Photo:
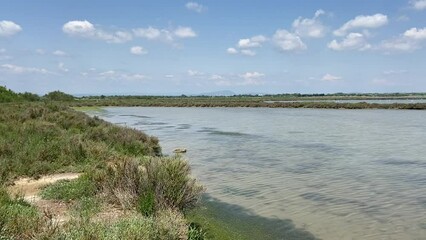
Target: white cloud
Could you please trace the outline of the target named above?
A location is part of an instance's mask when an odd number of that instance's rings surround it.
[[[56,56],[62,56],[60,57],[64,56],[67,56],[67,53],[63,51],[59,50],[57,50],[51,53]]]
[[[267,38],[262,35],[258,35],[253,37],[244,39],[240,39],[237,45],[240,48],[248,48],[261,47],[263,42],[267,41]]]
[[[189,10],[194,11],[198,13],[200,13],[208,9],[204,6],[196,2],[189,2],[187,3],[186,3],[185,7]]]
[[[197,35],[193,29],[189,27],[184,27],[180,26],[174,30],[160,29],[149,26],[148,28],[137,28],[132,30],[134,36],[150,40],[157,40],[162,41],[167,43],[171,43],[175,41],[175,38],[190,38],[197,37]]]
[[[364,35],[360,33],[349,33],[340,43],[336,40],[331,41],[328,45],[328,49],[329,48],[336,51],[349,50],[359,50],[361,51],[366,50],[371,48],[371,46],[366,40]]]
[[[247,56],[255,56],[256,54],[256,52],[252,50],[248,49],[243,49],[242,51],[241,49],[241,54]]]
[[[64,72],[69,72],[69,69],[66,68],[64,63],[63,62],[59,62],[58,65],[59,70],[63,71]]]
[[[147,28],[143,28],[133,29],[133,31],[134,35],[141,38],[145,38],[150,40],[159,39],[162,33],[159,29],[154,28],[150,26]]]
[[[420,29],[414,28],[410,28],[412,29],[407,30],[402,34],[400,36],[390,40],[383,41],[379,47],[379,48],[387,51],[408,52],[413,51],[422,47],[422,43],[426,40],[426,28]]]
[[[417,10],[422,10],[426,9],[426,0],[413,0],[410,2],[412,7]]]
[[[223,80],[224,79],[223,76],[217,74],[213,74],[210,78],[210,80]]]
[[[273,41],[276,46],[282,51],[288,51],[303,50],[307,49],[306,45],[304,44],[300,38],[300,37],[293,33],[291,33],[286,30],[282,29],[278,29],[275,33],[273,37]]]
[[[321,80],[325,81],[334,82],[332,81],[337,81],[342,79],[342,77],[332,75],[327,73],[327,74],[324,75],[321,79]]]
[[[177,36],[179,38],[192,38],[197,36],[197,34],[189,27],[185,27],[179,26],[174,32],[175,36]]]
[[[205,73],[194,70],[189,70],[188,69],[187,74],[192,77],[197,76],[203,76],[204,74]]]
[[[53,73],[43,68],[24,67],[11,64],[4,64],[0,66],[1,67],[0,70],[2,70],[15,74],[25,74],[29,73],[48,74],[53,74]]]
[[[404,37],[406,37],[415,40],[426,40],[426,28],[420,29],[415,28],[411,28],[404,33]]]
[[[324,11],[320,9],[321,10],[317,10],[313,18],[311,19],[308,18],[302,19],[302,17],[297,18],[293,23],[292,26],[296,34],[300,36],[305,37],[320,38],[324,36],[326,31],[326,27],[324,26],[318,18],[325,13]]]
[[[108,70],[110,71],[101,72],[97,74],[98,78],[102,80],[107,80],[105,79],[112,80],[117,80],[136,81],[142,81],[147,79],[148,77],[142,74],[136,73],[138,74],[130,74],[119,72],[112,70]]]
[[[0,53],[5,53],[6,51],[6,49],[2,48],[0,49]]]
[[[244,81],[237,84],[240,85],[259,85],[264,84],[263,78],[265,75],[265,74],[257,72],[247,72],[238,76],[244,79]]]
[[[378,28],[387,24],[388,22],[388,18],[386,15],[380,14],[377,14],[373,15],[364,16],[366,15],[360,15],[351,20],[347,22],[342,26],[338,29],[334,31],[334,34],[338,36],[342,36],[346,35],[347,32],[353,29],[358,29],[363,28],[361,29],[372,28]]]
[[[142,55],[147,54],[147,52],[143,47],[139,46],[134,46],[130,48],[130,53],[136,55]]]
[[[105,41],[109,43],[123,43],[132,40],[132,36],[130,32],[122,31],[109,32],[99,29],[87,20],[81,21],[75,20],[77,21],[70,21],[64,24],[62,28],[63,32],[71,36],[85,38]]]
[[[4,21],[0,21],[0,37],[8,37],[16,34],[22,31],[22,27],[19,25],[11,21],[10,21],[2,20]]]
[[[169,75],[165,75],[165,78],[174,78],[174,75],[168,74]]]
[[[234,48],[228,48],[227,51],[228,54],[238,54],[238,50],[237,50]]]

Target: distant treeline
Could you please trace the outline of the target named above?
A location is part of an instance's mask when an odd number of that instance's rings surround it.
[[[40,96],[36,94],[27,92],[21,93],[16,93],[11,90],[6,88],[7,87],[0,86],[0,103],[5,102],[13,102],[28,101],[32,102],[45,100],[60,101],[71,101],[75,100],[75,97],[71,95],[58,91],[54,91],[47,94],[43,96]]]
[[[153,107],[256,107],[279,108],[315,108],[340,109],[426,109],[426,103],[401,103],[385,104],[361,102],[355,103],[348,103],[326,102],[326,100],[374,100],[397,99],[426,99],[426,93],[345,93],[323,94],[301,94],[297,93],[287,94],[263,95],[245,95],[223,96],[189,96],[185,95],[177,96],[107,96],[103,95],[97,96],[75,97],[71,95],[58,91],[51,92],[43,96],[39,96],[31,93],[17,93],[0,86],[0,102],[23,101],[60,101],[69,106],[77,107],[94,106],[130,106]],[[290,101],[288,102],[273,102],[275,101]],[[292,101],[302,101],[304,102],[289,102]]]

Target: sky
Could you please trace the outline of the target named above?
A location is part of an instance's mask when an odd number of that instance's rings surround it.
[[[426,92],[426,0],[307,0],[301,1],[279,0],[201,0],[197,1],[165,0],[112,1],[96,0],[45,0],[41,1],[17,0],[0,0],[0,84],[18,92],[27,91],[40,94],[58,90],[73,94],[148,94],[152,95],[183,94],[196,94],[227,90],[240,94],[249,93],[295,93]]]

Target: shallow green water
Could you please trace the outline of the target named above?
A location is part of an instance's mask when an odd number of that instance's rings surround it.
[[[136,128],[159,137],[164,153],[169,155],[175,147],[184,147],[188,149],[186,156],[190,161],[194,174],[206,185],[209,195],[225,203],[237,206],[235,212],[245,211],[264,220],[265,224],[272,219],[280,221],[290,220],[295,228],[323,239],[423,239],[426,235],[426,111],[380,110],[275,109],[253,108],[122,108],[117,107],[94,113],[107,121]],[[274,227],[275,236],[282,236],[283,228]]]

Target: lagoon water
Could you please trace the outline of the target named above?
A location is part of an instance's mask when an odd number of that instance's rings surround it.
[[[142,130],[151,135],[158,136],[164,153],[169,155],[175,147],[184,147],[188,149],[186,156],[192,167],[193,173],[206,187],[209,195],[224,202],[238,205],[259,216],[276,219],[289,219],[299,228],[305,229],[319,239],[426,239],[426,111],[384,110],[345,110],[299,109],[235,108],[134,108],[112,107],[100,112],[89,112],[111,122]]]

